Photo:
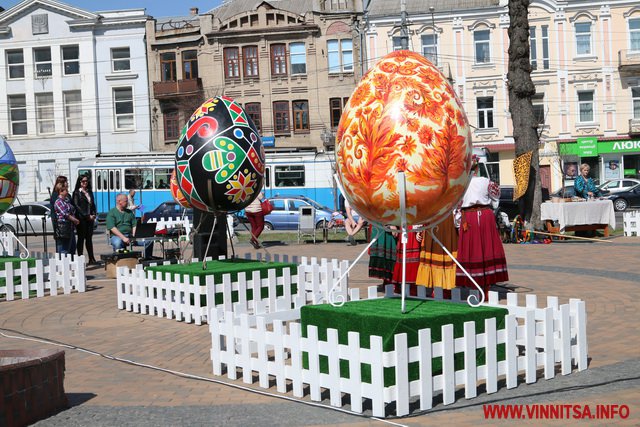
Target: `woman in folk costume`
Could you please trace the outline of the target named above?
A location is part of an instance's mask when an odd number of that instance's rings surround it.
[[[499,282],[508,281],[508,273],[504,249],[497,230],[493,207],[497,207],[499,201],[500,187],[486,178],[478,176],[478,156],[473,156],[474,163],[472,168],[473,176],[462,200],[460,212],[456,219],[459,220],[458,261],[464,268],[483,289],[486,295],[491,285]],[[456,286],[476,289],[474,285],[461,269],[456,270]]]
[[[387,231],[381,226],[372,224],[370,231],[371,238],[377,238],[375,242],[369,249],[369,277],[383,279],[382,287],[391,283],[396,257],[396,239],[391,232]]]
[[[423,232],[423,237],[420,250],[420,258],[416,281],[417,285],[429,288],[439,287],[443,288],[444,298],[450,298],[452,290],[456,284],[456,265],[453,260],[432,237],[429,229]],[[458,242],[458,234],[454,222],[454,214],[448,216],[433,230],[436,237],[453,256],[457,258]],[[427,294],[428,295],[432,293],[431,289]]]
[[[417,296],[416,278],[417,276],[420,258],[420,246],[422,239],[422,233],[411,232],[413,226],[409,226],[407,231],[406,258],[405,283],[409,290],[410,296]],[[394,285],[394,293],[401,293],[402,275],[403,245],[402,240],[402,233],[399,231],[395,233],[397,243],[396,246],[396,259],[391,280]]]

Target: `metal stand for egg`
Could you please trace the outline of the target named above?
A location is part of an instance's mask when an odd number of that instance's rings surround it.
[[[402,171],[397,174],[398,180],[398,188],[400,205],[401,223],[400,238],[403,245],[402,260],[401,293],[401,312],[405,314],[406,276],[406,244],[408,240],[407,233],[408,233],[406,217],[406,184],[405,175]],[[485,300],[485,293],[475,280],[435,235],[434,230],[437,225],[437,223],[427,227],[433,239],[455,263],[460,269],[471,281],[478,290],[482,298],[479,298],[475,295],[469,295],[466,302],[473,307],[479,307]],[[344,305],[344,296],[336,294],[337,287],[349,272],[376,241],[377,237],[371,239],[371,241],[338,280],[334,284],[329,293],[328,300],[331,305],[338,307]],[[422,231],[423,228],[415,228],[412,232]]]
[[[208,242],[205,250],[205,254],[208,252],[214,232],[215,229],[217,224],[217,215],[213,214],[212,213],[213,217],[213,226],[212,226]],[[202,265],[202,269],[205,270],[207,269],[206,258],[206,256],[203,256]]]
[[[22,259],[26,259],[30,256],[30,252],[28,249],[22,242],[13,232],[9,231],[5,232],[8,234],[11,239],[15,240],[18,244],[23,250],[24,251],[20,251],[20,253],[19,257]],[[2,253],[6,253],[11,256],[13,252],[13,251],[6,250],[9,249],[4,246],[4,241],[0,240],[0,244],[2,247]]]
[[[213,217],[213,226],[212,226],[209,238],[205,252],[205,253],[208,252],[211,242],[217,223],[217,215],[213,214],[212,213]],[[231,258],[235,258],[235,249],[234,249],[232,236],[230,232],[228,225],[227,227],[225,227],[227,235],[231,244],[232,253]],[[206,261],[206,257],[203,257],[203,270],[207,269]]]

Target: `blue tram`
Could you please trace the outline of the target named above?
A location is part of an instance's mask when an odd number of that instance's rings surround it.
[[[111,208],[115,206],[116,195],[120,193],[128,193],[131,188],[136,190],[134,200],[137,205],[141,205],[137,215],[152,211],[161,203],[172,199],[169,187],[170,178],[174,168],[174,155],[170,152],[151,152],[147,153],[124,155],[103,155],[95,158],[85,159],[78,164],[78,174],[90,177],[99,215],[103,216]],[[333,210],[338,206],[338,191],[333,178],[335,168],[334,154],[308,150],[292,149],[288,150],[266,151],[265,185],[263,190],[267,198],[279,195],[304,195]]]

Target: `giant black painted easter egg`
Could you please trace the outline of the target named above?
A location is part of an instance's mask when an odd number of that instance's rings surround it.
[[[185,198],[193,207],[206,212],[233,212],[243,209],[257,197],[263,185],[265,155],[260,136],[254,124],[239,104],[227,97],[215,97],[202,104],[192,115],[182,131],[175,155],[178,184]]]

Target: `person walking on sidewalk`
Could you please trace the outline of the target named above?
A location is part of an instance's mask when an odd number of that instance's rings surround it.
[[[355,236],[365,224],[364,218],[358,215],[356,211],[352,208],[347,200],[345,200],[345,206],[346,216],[344,224],[345,225],[345,229],[348,235],[349,244],[353,246],[357,245]],[[358,220],[356,222],[355,217],[358,216]]]
[[[258,249],[262,247],[258,240],[264,228],[264,214],[262,210],[261,203],[264,198],[264,195],[261,191],[258,196],[245,208],[245,214],[251,226],[251,237],[250,242],[255,249]]]

